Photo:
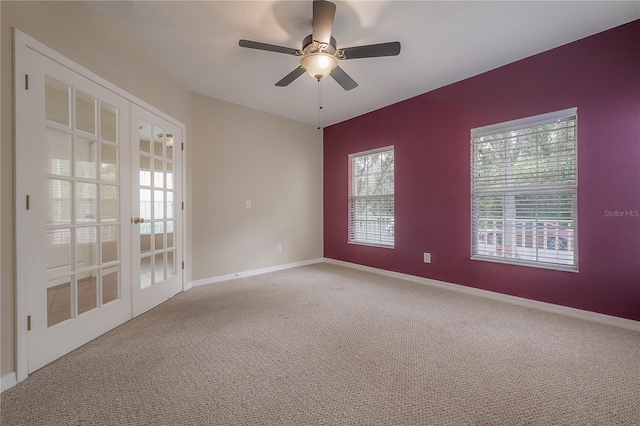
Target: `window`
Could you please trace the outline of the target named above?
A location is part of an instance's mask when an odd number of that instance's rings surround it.
[[[140,209],[139,216],[143,218],[151,218],[153,209],[153,217],[158,218],[164,217],[164,209],[165,205],[163,197],[162,191],[154,191],[154,201],[151,200],[151,190],[140,190]],[[155,171],[154,176],[155,182],[165,182],[165,177],[169,189],[173,189],[173,172],[161,172]],[[139,170],[140,186],[151,186],[151,171],[147,170]],[[166,192],[167,200],[166,206],[167,210],[167,218],[174,218],[174,213],[173,192]],[[143,222],[140,227],[140,235],[150,235],[152,226],[151,222]],[[163,234],[164,222],[155,222],[153,225],[155,234]],[[173,220],[167,223],[167,232],[173,233]]]
[[[472,258],[556,269],[577,270],[577,110],[574,108],[475,129],[471,130],[472,162]]]
[[[395,220],[394,215],[394,146],[349,155],[350,166],[349,211],[349,242],[353,243],[389,247],[394,247]]]

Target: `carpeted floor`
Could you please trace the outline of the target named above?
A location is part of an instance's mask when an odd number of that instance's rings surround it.
[[[181,294],[32,374],[28,379],[2,394],[0,418],[2,425],[236,425],[259,424],[284,425],[550,425],[640,425],[640,333],[556,315],[326,264],[319,264],[196,288]]]

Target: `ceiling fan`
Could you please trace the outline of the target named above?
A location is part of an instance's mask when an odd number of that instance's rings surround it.
[[[337,49],[336,40],[331,36],[336,8],[335,4],[322,0],[313,0],[313,16],[312,27],[313,33],[305,38],[302,43],[302,50],[242,39],[238,45],[242,47],[288,54],[301,57],[300,65],[274,85],[281,87],[286,87],[306,71],[318,81],[329,75],[341,86],[346,90],[352,90],[359,85],[337,64],[339,60],[389,56],[394,56],[400,54],[401,46],[399,41]]]

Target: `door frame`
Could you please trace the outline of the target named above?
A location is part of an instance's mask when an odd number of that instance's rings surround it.
[[[25,90],[25,56],[27,51],[31,50],[120,96],[131,103],[143,108],[180,128],[182,135],[183,150],[182,157],[182,189],[183,199],[176,202],[186,202],[186,163],[187,147],[186,126],[182,123],[71,60],[21,31],[13,27],[13,63],[14,74],[13,78],[14,114],[14,206],[16,239],[15,244],[16,261],[15,278],[16,303],[15,308],[15,364],[16,378],[18,383],[27,378],[29,369],[29,345],[27,324],[28,306],[28,264],[25,260],[25,255],[28,251],[28,242],[30,238],[17,234],[17,230],[24,226],[22,217],[27,193],[25,189],[26,183],[24,178],[18,170],[23,170],[27,163],[28,154],[25,150],[25,144],[20,142],[28,132],[29,124],[25,117],[26,109],[21,95]],[[181,261],[188,259],[188,240],[186,215],[188,210],[184,207],[182,226],[182,257]],[[182,281],[182,292],[190,288],[186,281],[186,268],[178,270]]]

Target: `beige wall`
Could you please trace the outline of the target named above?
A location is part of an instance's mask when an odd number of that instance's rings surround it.
[[[15,302],[14,249],[13,181],[12,100],[7,94],[12,93],[12,67],[11,63],[12,41],[11,27],[15,27],[130,93],[185,124],[189,128],[190,122],[191,94],[187,89],[157,67],[150,57],[142,54],[114,30],[101,21],[83,2],[12,2],[2,0],[0,4],[1,10],[1,88],[2,92],[1,127],[1,187],[2,193],[0,238],[2,257],[0,270],[1,274],[1,354],[0,377],[14,371],[14,306]]]
[[[15,303],[14,249],[12,103],[12,71],[11,58],[12,46],[11,27],[15,27],[181,122],[187,126],[186,152],[187,188],[187,281],[195,280],[322,257],[322,135],[315,127],[191,93],[159,68],[149,57],[141,53],[101,20],[82,2],[12,2],[1,0],[1,108],[0,183],[2,191],[0,241],[1,260],[0,311],[0,378],[14,371]],[[246,199],[252,200],[252,209],[245,209]],[[282,244],[283,252],[276,253],[276,244]]]
[[[192,98],[192,124],[190,135],[199,143],[191,145],[192,165],[192,193],[193,229],[192,242],[193,279],[197,280],[322,257],[323,222],[322,203],[322,133],[313,126],[195,94]],[[245,208],[245,200],[251,200],[252,206],[249,210]],[[282,252],[277,254],[276,245],[282,243]]]

